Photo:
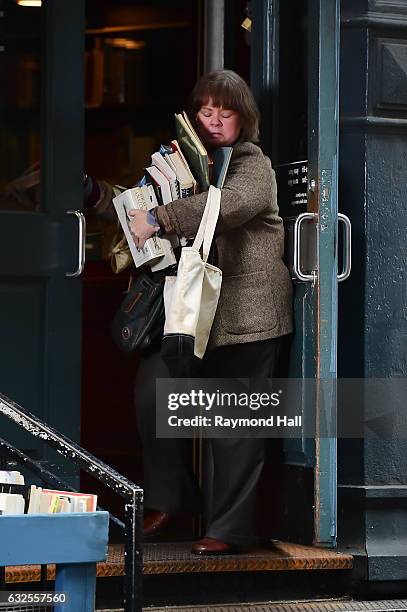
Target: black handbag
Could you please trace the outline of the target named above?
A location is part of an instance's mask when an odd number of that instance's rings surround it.
[[[135,277],[131,277],[131,283],[124,299],[112,322],[112,337],[117,347],[125,353],[129,353],[137,349],[146,349],[158,335],[162,335],[165,316],[163,292],[165,274],[157,274],[150,276],[144,272]]]

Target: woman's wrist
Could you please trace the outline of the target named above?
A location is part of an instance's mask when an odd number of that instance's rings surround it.
[[[154,209],[147,212],[147,223],[150,225],[159,227],[159,224],[153,211]]]
[[[161,205],[152,209],[151,213],[152,212],[157,222],[160,227],[160,231],[159,235],[163,235],[173,233],[175,232],[175,228],[172,225],[165,205]]]
[[[147,212],[147,222],[151,225],[153,225],[156,229],[156,235],[159,237],[163,237],[165,233],[160,225],[159,221],[158,221],[156,213],[157,207],[156,207]]]

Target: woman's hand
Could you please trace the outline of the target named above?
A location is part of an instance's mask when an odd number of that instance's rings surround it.
[[[140,210],[130,210],[128,214],[131,218],[131,221],[129,221],[129,227],[135,242],[136,246],[141,249],[144,245],[147,239],[157,232],[160,228],[158,224],[154,225],[149,224],[147,220],[147,212]]]

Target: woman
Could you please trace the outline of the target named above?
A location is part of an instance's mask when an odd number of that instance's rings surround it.
[[[259,115],[252,93],[244,81],[233,71],[219,70],[203,76],[193,89],[190,116],[209,154],[219,146],[234,146],[233,153],[221,197],[221,209],[215,236],[215,262],[223,271],[223,280],[220,298],[205,357],[202,364],[201,376],[222,378],[243,377],[259,381],[272,377],[278,357],[280,338],[292,331],[292,289],[289,274],[282,260],[284,239],[282,221],[278,214],[275,174],[268,159],[254,143],[258,136]],[[189,466],[188,441],[180,439],[158,439],[155,435],[155,378],[168,377],[168,370],[161,358],[158,345],[145,355],[140,365],[136,385],[136,400],[139,428],[144,447],[145,505],[153,511],[145,520],[145,536],[156,534],[181,512],[199,513],[201,506],[201,493]],[[232,439],[210,439],[213,462],[212,497],[207,514],[205,538],[193,545],[192,552],[198,554],[224,554],[255,541],[254,520],[256,486],[263,466],[264,441],[259,439]],[[160,229],[165,233],[194,238],[203,214],[207,193],[201,193],[154,209],[155,220],[144,211],[132,211],[131,231],[138,246]]]

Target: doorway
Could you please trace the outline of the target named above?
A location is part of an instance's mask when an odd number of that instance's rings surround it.
[[[93,177],[130,187],[139,179],[152,151],[173,138],[173,113],[184,108],[187,96],[202,68],[202,4],[179,0],[169,5],[161,0],[146,3],[88,0],[72,12],[69,1],[60,0],[57,13],[49,3],[47,10],[21,7],[13,0],[4,0],[3,5],[28,37],[4,74],[14,74],[15,90],[9,88],[3,111],[12,133],[6,133],[6,172],[2,178],[2,230],[0,268],[6,315],[2,322],[0,341],[10,349],[2,373],[2,390],[76,440],[79,436],[79,393],[82,389],[81,444],[135,482],[142,482],[140,443],[137,438],[133,402],[133,383],[139,355],[122,356],[110,340],[110,324],[127,286],[128,273],[112,274],[107,256],[116,227],[88,214],[85,272],[81,280],[65,276],[76,267],[77,229],[67,210],[82,207],[82,169]],[[317,223],[320,275],[314,281],[298,286],[297,333],[293,348],[300,377],[336,377],[336,295],[332,279],[336,264],[336,182],[335,149],[337,74],[335,67],[337,1],[317,0],[309,2],[269,0],[265,2],[226,4],[228,26],[226,65],[247,77],[247,66],[258,64],[265,84],[261,104],[264,117],[272,116],[273,131],[269,150],[274,166],[307,160],[306,197],[296,203],[296,215],[303,210],[318,215],[323,210],[326,222],[323,233]],[[335,537],[335,443],[319,446],[302,439],[290,448],[285,446],[280,457],[282,469],[295,474],[292,483],[305,484],[306,506],[312,511],[313,541],[331,544]],[[27,179],[26,172],[40,179],[41,190],[34,190],[29,208],[12,208],[5,189],[16,176]],[[266,25],[276,44],[257,60],[253,50],[256,30],[264,34]],[[289,192],[284,197],[284,179],[280,177],[280,206],[292,205]],[[315,538],[315,524],[323,517],[325,534]],[[253,19],[252,33],[240,27],[244,18]],[[79,363],[81,321],[83,330],[81,376]],[[334,397],[328,405],[314,404],[325,411],[334,410]],[[82,68],[85,64],[85,101],[82,97]],[[270,22],[258,17],[265,4]],[[83,111],[86,135],[84,147],[81,132]],[[16,374],[24,365],[25,386]],[[41,68],[45,57],[49,60],[42,79]],[[308,39],[313,41],[312,49],[304,50]],[[35,167],[41,150],[41,170]],[[85,9],[85,35],[81,31]],[[8,46],[21,44],[21,36]],[[324,100],[324,116],[321,112],[321,96]]]
[[[180,0],[170,3],[158,0],[152,2],[132,1],[86,0],[85,59],[85,173],[98,180],[126,187],[133,187],[142,176],[153,152],[158,151],[161,144],[168,144],[175,136],[174,113],[182,111],[198,74],[202,60],[202,3]],[[123,298],[129,282],[129,269],[116,274],[112,270],[110,260],[111,247],[117,231],[116,223],[107,221],[87,210],[86,262],[83,279],[83,322],[81,442],[84,447],[137,484],[143,483],[142,451],[136,425],[136,409],[134,402],[134,384],[140,353],[125,355],[114,345],[111,334],[111,322]],[[101,488],[99,494],[103,503],[120,515],[121,507],[115,507],[116,497]],[[89,486],[85,477],[81,488]]]

